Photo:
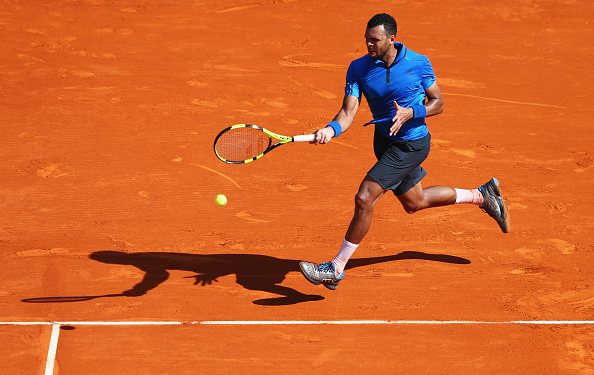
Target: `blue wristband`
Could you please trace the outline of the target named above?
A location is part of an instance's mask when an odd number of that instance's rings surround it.
[[[427,114],[427,111],[425,106],[421,104],[422,105],[414,105],[411,107],[413,110],[413,114],[414,112],[413,118],[425,118]]]
[[[339,136],[342,132],[342,128],[339,122],[335,121],[331,121],[326,127],[330,127],[334,130],[335,134],[334,134],[333,138]]]

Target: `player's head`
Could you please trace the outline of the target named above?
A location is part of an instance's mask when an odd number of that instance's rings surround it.
[[[385,13],[381,13],[374,16],[369,20],[367,25],[367,29],[371,29],[382,25],[387,37],[396,36],[397,32],[397,23],[393,17]]]
[[[365,34],[366,43],[368,54],[372,59],[381,60],[393,49],[397,30],[397,25],[395,20],[388,14],[383,13],[373,16],[368,22]]]

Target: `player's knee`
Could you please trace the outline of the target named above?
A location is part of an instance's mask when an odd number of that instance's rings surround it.
[[[405,212],[408,214],[413,214],[417,212],[418,210],[419,209],[411,208],[405,208]]]
[[[419,211],[424,208],[422,206],[416,203],[407,203],[402,205],[406,213],[411,214],[413,214]]]
[[[373,204],[372,200],[371,200],[369,196],[370,195],[359,193],[355,195],[355,204],[357,208],[361,209],[365,209],[372,208]]]

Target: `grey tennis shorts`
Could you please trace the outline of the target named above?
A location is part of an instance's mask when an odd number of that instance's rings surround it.
[[[421,181],[428,174],[420,165],[428,156],[430,149],[430,143],[431,135],[429,134],[422,138],[414,140],[399,140],[395,141],[386,137],[376,130],[374,136],[374,151],[378,162],[369,170],[368,175],[376,181],[380,186],[386,190],[391,190],[397,196],[405,193]]]

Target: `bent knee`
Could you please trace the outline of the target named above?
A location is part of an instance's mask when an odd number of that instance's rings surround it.
[[[411,203],[409,204],[403,204],[403,207],[406,213],[411,214],[413,214],[421,210],[426,207],[419,204]]]
[[[413,214],[420,210],[416,208],[405,208],[405,212],[408,214]]]

